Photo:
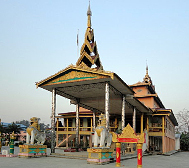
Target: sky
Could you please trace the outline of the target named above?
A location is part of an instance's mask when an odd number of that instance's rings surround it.
[[[87,12],[89,0],[35,0],[29,1],[21,0],[17,1],[13,0],[0,0],[0,106],[0,117],[3,122],[9,122],[27,120],[35,116],[41,118],[41,122],[50,123],[51,108],[52,96],[50,92],[40,88],[36,89],[35,83],[48,77],[65,68],[71,64],[76,64],[78,58],[77,49],[77,34],[79,28],[79,48],[84,41],[84,36],[87,25]],[[189,109],[188,96],[187,92],[189,89],[189,19],[189,0],[142,0],[91,0],[92,20],[92,26],[97,44],[99,54],[104,70],[115,72],[129,85],[142,81],[146,72],[146,61],[149,69],[149,74],[156,88],[157,93],[166,108],[172,109],[175,114],[184,109]],[[57,103],[56,114],[63,112],[75,111],[75,106],[70,104],[69,100],[61,97],[57,96]]]

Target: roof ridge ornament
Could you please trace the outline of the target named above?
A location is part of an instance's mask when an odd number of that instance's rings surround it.
[[[146,62],[146,74],[144,78],[143,77],[143,82],[146,83],[152,84],[152,82],[151,78],[148,73],[148,66]]]
[[[88,22],[87,23],[88,28],[91,28],[91,19],[92,13],[90,7],[90,0],[89,0],[89,4],[87,14],[88,18]]]
[[[95,69],[99,70],[103,70],[103,65],[102,67],[98,52],[97,47],[96,41],[94,39],[94,33],[92,28],[91,27],[91,19],[92,13],[90,7],[90,0],[89,3],[87,14],[88,18],[86,33],[85,31],[85,37],[84,42],[81,48],[80,52],[80,56],[77,62],[76,61],[76,66],[78,66],[82,67],[86,69],[87,68],[93,68],[92,66],[94,66],[94,70]]]
[[[90,7],[90,0],[89,0],[89,4],[87,14],[88,15],[92,16],[92,13]]]

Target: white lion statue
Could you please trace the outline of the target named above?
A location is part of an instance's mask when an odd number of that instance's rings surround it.
[[[30,121],[31,125],[27,128],[26,133],[27,131],[26,144],[34,144],[34,140],[38,141],[37,142],[37,144],[43,145],[45,141],[46,135],[44,132],[40,132],[40,127],[38,123],[38,118],[34,117],[29,119],[31,120]]]
[[[98,147],[99,143],[100,145],[99,147],[101,148],[106,147],[110,148],[112,141],[112,134],[108,132],[108,130],[106,128],[106,119],[104,115],[102,113],[101,116],[99,118],[99,123],[95,130],[94,137],[94,147]]]

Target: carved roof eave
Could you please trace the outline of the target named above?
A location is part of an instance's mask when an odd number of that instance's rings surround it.
[[[151,84],[149,83],[142,82],[138,82],[136,83],[128,86],[132,87],[143,86],[151,86]]]
[[[156,92],[154,88],[154,84],[153,86],[151,83],[139,82],[138,83],[131,85],[129,85],[131,88],[143,86],[147,86],[151,93],[156,94]]]
[[[157,94],[156,93],[154,94],[142,95],[134,96],[137,98],[143,98],[150,97],[154,97],[154,99],[155,99],[157,104],[162,108],[165,108],[161,100]]]
[[[158,108],[153,108],[155,109],[151,109],[155,112],[152,114],[157,115],[155,114],[160,114],[167,113],[170,119],[176,127],[177,125],[178,127],[178,123],[176,118],[172,110],[172,109]]]
[[[96,73],[102,75],[108,76],[112,79],[114,79],[114,75],[115,75],[114,73],[109,71],[99,70],[93,68],[85,67],[85,68],[81,66],[69,65],[68,67],[62,70],[61,70],[53,75],[50,76],[38,82],[36,82],[36,86],[37,88],[41,86],[45,83],[55,78],[59,75],[67,71],[72,69],[73,70],[77,70],[85,72]]]

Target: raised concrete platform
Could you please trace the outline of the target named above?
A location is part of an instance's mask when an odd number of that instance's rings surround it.
[[[29,145],[25,144],[27,145],[19,145],[20,150],[20,154],[19,152],[18,155],[20,157],[38,157],[47,156],[47,151],[46,153],[47,146],[45,145]]]
[[[113,155],[114,149],[104,148],[88,148],[87,150],[88,154],[87,163],[94,164],[107,164],[113,161],[114,159]]]

